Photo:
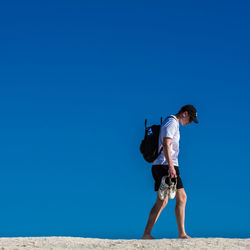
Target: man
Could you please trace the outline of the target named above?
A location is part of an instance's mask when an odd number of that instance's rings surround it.
[[[152,174],[155,181],[155,190],[157,193],[162,181],[164,175],[170,178],[177,178],[176,204],[175,208],[175,212],[179,234],[179,238],[187,239],[191,237],[186,234],[184,225],[185,217],[185,207],[187,198],[180,175],[178,162],[179,146],[180,133],[179,132],[179,122],[184,126],[193,122],[198,123],[197,116],[197,112],[194,106],[190,105],[184,105],[176,115],[166,118],[163,123],[161,127],[159,138],[159,153],[162,146],[163,148],[161,153],[153,163],[152,170]],[[151,231],[159,216],[162,211],[167,204],[168,200],[168,195],[161,200],[157,194],[157,200],[150,212],[148,220],[142,239],[154,239],[151,235]]]

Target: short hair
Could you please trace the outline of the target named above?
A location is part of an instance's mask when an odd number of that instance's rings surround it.
[[[176,114],[180,114],[185,112],[186,111],[189,113],[187,114],[192,114],[192,115],[196,113],[197,115],[197,112],[194,106],[189,104],[187,105],[182,106],[178,113]]]
[[[179,111],[178,111],[177,115],[184,113],[186,111],[188,111],[184,109],[184,107],[183,105]]]

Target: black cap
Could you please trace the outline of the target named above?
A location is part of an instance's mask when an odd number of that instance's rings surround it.
[[[184,105],[186,106],[182,106],[180,111],[183,112],[187,111],[191,119],[191,121],[195,121],[193,122],[198,123],[197,116],[197,111],[193,105]]]

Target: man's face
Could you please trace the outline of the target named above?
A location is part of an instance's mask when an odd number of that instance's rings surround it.
[[[188,116],[189,118],[188,124],[191,124],[193,121],[190,115]]]
[[[192,123],[192,119],[186,110],[183,114],[183,121],[182,125],[184,126]]]

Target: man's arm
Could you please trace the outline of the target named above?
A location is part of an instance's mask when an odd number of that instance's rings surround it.
[[[163,149],[164,155],[168,164],[170,168],[169,169],[169,176],[172,178],[177,178],[176,173],[173,162],[172,163],[171,151],[171,147],[172,139],[168,137],[163,137]]]

